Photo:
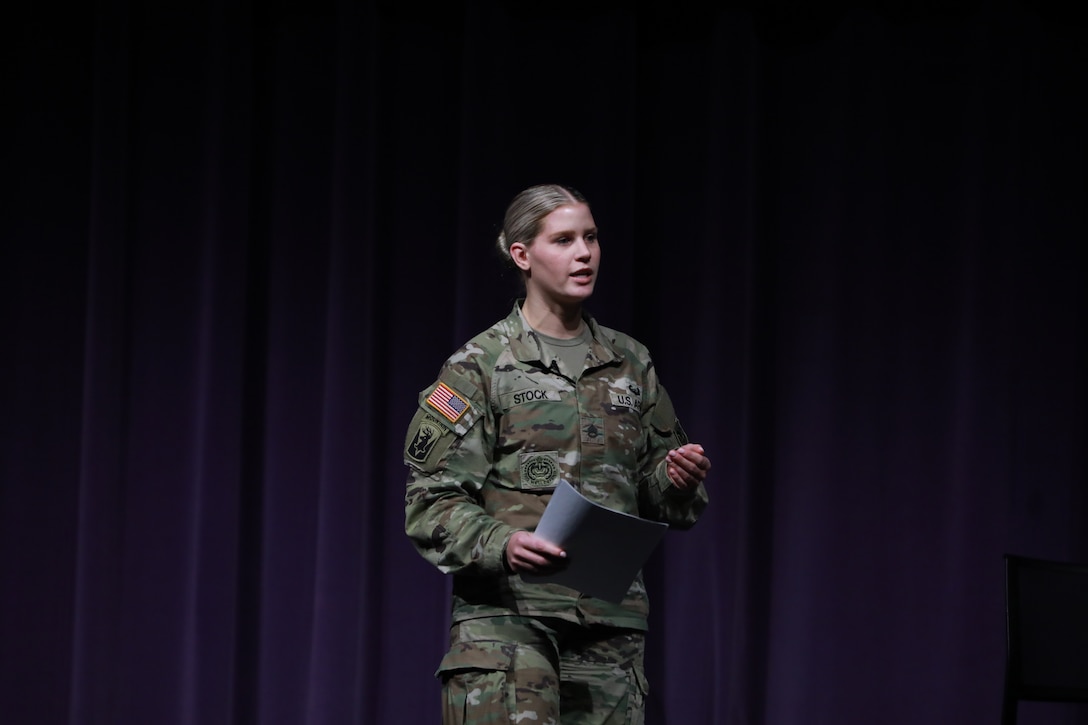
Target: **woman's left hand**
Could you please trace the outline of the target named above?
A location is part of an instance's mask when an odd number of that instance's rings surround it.
[[[687,490],[695,487],[704,481],[711,467],[710,461],[701,445],[692,443],[684,445],[672,450],[667,454],[666,469],[667,475],[674,486],[682,490]]]

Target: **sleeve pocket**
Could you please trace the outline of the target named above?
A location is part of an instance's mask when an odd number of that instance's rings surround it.
[[[650,423],[655,432],[660,436],[664,438],[672,439],[672,446],[678,446],[689,443],[687,436],[679,422],[671,399],[663,389],[651,415]]]
[[[657,433],[666,437],[672,434],[676,419],[675,411],[671,400],[668,396],[663,394],[655,405],[651,418],[651,424]]]

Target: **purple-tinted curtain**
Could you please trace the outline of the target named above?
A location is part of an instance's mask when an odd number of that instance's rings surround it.
[[[1086,190],[1086,26],[1053,3],[838,3],[807,11],[801,3],[532,5],[510,2],[422,5],[394,2],[144,3],[104,0],[81,8],[21,7],[6,27],[5,197],[0,313],[0,723],[44,725],[318,725],[438,723],[438,687],[432,676],[445,645],[449,582],[414,553],[403,533],[403,437],[419,391],[460,343],[507,313],[519,287],[491,250],[504,205],[521,187],[549,180],[576,185],[590,198],[602,234],[603,275],[590,311],[648,344],[689,434],[712,455],[711,508],[692,532],[670,532],[646,569],[653,603],[649,644],[650,725],[960,725],[998,722],[1004,655],[1003,553],[1088,561],[1086,478]],[[1022,723],[1088,723],[1084,708],[1025,703]]]

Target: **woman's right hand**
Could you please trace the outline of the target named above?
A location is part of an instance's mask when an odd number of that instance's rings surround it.
[[[566,563],[566,552],[561,548],[527,531],[517,531],[512,535],[507,544],[505,552],[507,563],[511,571],[518,574],[527,573],[540,575],[551,574],[565,567]]]

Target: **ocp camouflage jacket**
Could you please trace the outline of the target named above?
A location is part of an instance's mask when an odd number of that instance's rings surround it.
[[[495,615],[553,616],[575,621],[645,629],[648,603],[641,572],[619,606],[556,584],[528,583],[505,568],[504,546],[517,529],[533,531],[561,478],[587,498],[607,507],[683,529],[693,526],[708,502],[704,485],[684,492],[672,485],[664,471],[667,451],[688,441],[645,347],[627,335],[601,326],[587,315],[592,337],[583,371],[569,371],[540,341],[515,305],[511,314],[468,342],[445,362],[435,383],[419,394],[419,406],[406,435],[404,458],[410,470],[406,493],[406,532],[421,555],[445,573],[454,574],[453,621]]]

